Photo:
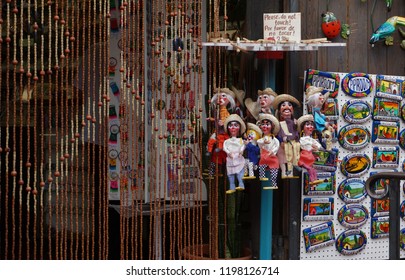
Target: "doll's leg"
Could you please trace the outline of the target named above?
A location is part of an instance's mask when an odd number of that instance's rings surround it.
[[[247,159],[245,159],[244,172],[244,176],[247,177],[249,173],[249,160]]]
[[[267,165],[259,165],[259,176],[260,180],[265,181],[269,180],[268,179],[267,177],[266,179],[265,172]]]
[[[291,142],[286,142],[284,146],[287,169],[285,173],[286,173],[287,176],[292,175],[293,167],[293,147]]]
[[[243,179],[244,173],[244,169],[242,169],[239,173],[235,174],[237,178],[238,182],[238,185],[237,189],[245,189]]]
[[[209,171],[209,175],[210,177],[214,176],[216,168],[216,166],[215,162],[210,162]]]
[[[230,174],[228,175],[229,183],[229,189],[230,191],[234,191],[236,186],[235,185],[235,174]]]
[[[263,187],[264,190],[273,189],[278,189],[277,183],[278,169],[276,168],[271,168],[270,170],[269,168],[270,178],[270,182],[269,186]]]
[[[249,177],[254,177],[254,166],[253,162],[251,162],[249,161],[248,163]]]

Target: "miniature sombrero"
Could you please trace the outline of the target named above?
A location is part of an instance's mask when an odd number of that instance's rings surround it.
[[[236,97],[239,102],[239,103],[243,105],[244,103],[245,91],[241,90],[239,90],[233,86],[231,86],[231,89],[234,93]]]
[[[317,93],[322,93],[324,96],[325,100],[327,99],[330,93],[329,91],[325,91],[325,89],[323,87],[309,86],[306,90],[305,92],[306,98],[307,99],[311,96]]]
[[[280,129],[280,125],[279,122],[276,117],[270,114],[262,113],[260,113],[258,118],[257,125],[261,126],[260,125],[261,121],[266,120],[270,120],[272,124],[272,133],[275,135],[277,135]]]
[[[228,88],[216,88],[214,91],[214,93],[225,93],[229,95],[234,99],[236,98],[234,97],[236,97],[234,92]]]
[[[272,103],[273,108],[276,110],[277,110],[279,105],[284,102],[287,101],[298,106],[299,108],[301,105],[301,104],[296,98],[291,95],[287,94],[283,94],[276,96]]]
[[[231,114],[225,119],[224,126],[226,133],[227,131],[228,133],[227,128],[228,123],[232,121],[236,121],[240,123],[240,134],[241,134],[245,133],[246,129],[246,126],[244,122],[239,115],[235,114]]]
[[[260,110],[260,106],[254,101],[250,98],[246,98],[245,102],[245,106],[252,116],[253,116],[257,121]]]
[[[304,115],[299,118],[298,117],[297,124],[297,128],[300,133],[302,129],[301,125],[307,121],[312,121],[313,123],[314,119],[312,114],[307,114],[305,115]]]
[[[252,130],[256,131],[259,135],[259,137],[262,137],[262,132],[260,128],[255,124],[251,123],[247,123],[247,130]]]
[[[269,95],[276,97],[277,95],[277,93],[272,90],[274,89],[268,88],[267,88],[263,90],[258,90],[258,94],[259,96],[262,95],[266,94]]]

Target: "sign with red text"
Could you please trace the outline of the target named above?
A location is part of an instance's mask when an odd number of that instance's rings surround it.
[[[264,23],[263,28],[264,34],[262,39],[268,39],[272,38],[276,40],[276,42],[284,41],[300,43],[301,39],[301,13],[264,13],[263,16]]]

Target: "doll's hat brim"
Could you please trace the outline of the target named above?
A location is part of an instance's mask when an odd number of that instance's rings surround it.
[[[314,119],[314,118],[312,114],[306,114],[308,115],[304,115],[299,118],[298,117],[297,124],[297,128],[300,133],[302,129],[302,127],[301,129],[303,123],[305,123],[307,121],[312,121],[313,123]]]
[[[246,129],[246,126],[244,122],[239,115],[235,114],[231,114],[225,119],[224,126],[225,131],[228,132],[227,129],[228,123],[234,121],[239,122],[240,124],[240,134],[241,134],[245,133]]]
[[[258,118],[257,125],[260,126],[261,121],[266,120],[270,120],[272,124],[273,128],[272,134],[277,135],[280,129],[280,125],[279,122],[276,117],[271,114],[260,113]]]
[[[298,107],[302,106],[301,105],[301,103],[294,97],[288,94],[282,94],[277,96],[276,96],[272,103],[273,108],[276,110],[277,110],[280,104],[286,101],[287,101]]]

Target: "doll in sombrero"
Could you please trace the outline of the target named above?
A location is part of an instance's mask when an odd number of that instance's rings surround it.
[[[293,166],[297,166],[300,152],[299,134],[297,127],[297,120],[294,116],[294,108],[300,106],[300,102],[292,96],[288,94],[281,94],[276,97],[273,102],[272,105],[275,111],[277,117],[280,123],[280,129],[277,137],[280,142],[280,148],[277,154],[279,161],[281,172],[281,179],[294,178],[293,173]]]
[[[313,115],[315,127],[318,132],[321,133],[320,137],[321,137],[320,141],[324,148],[330,150],[333,134],[336,128],[334,124],[329,122],[326,117],[322,112],[322,108],[324,104],[329,96],[329,91],[325,91],[323,87],[309,86],[306,90],[305,94],[307,107],[309,112]]]
[[[233,110],[235,106],[235,93],[228,88],[221,88],[215,90],[216,92],[211,99],[210,103],[214,117],[209,119],[215,123],[215,131],[210,137],[207,144],[207,155],[211,157],[210,165],[209,170],[209,177],[214,176],[216,164],[224,164],[226,161],[226,154],[222,150],[224,141],[229,138],[228,133],[227,134],[224,127],[225,119],[230,115],[229,110]]]
[[[277,155],[278,150],[280,146],[279,140],[275,137],[279,130],[279,122],[273,115],[269,114],[262,113],[258,115],[258,120],[257,124],[260,128],[263,134],[261,138],[257,140],[258,145],[260,149],[259,172],[259,179],[262,181],[266,181],[270,180],[270,183],[268,187],[264,187],[263,189],[277,189],[277,178],[279,167],[279,163]],[[266,178],[265,171],[269,170],[270,174],[270,178]]]
[[[276,91],[275,93],[271,88],[267,88],[263,90],[258,90],[258,97],[257,102],[260,107],[261,108],[260,113],[273,114],[273,110],[272,103],[277,95]]]
[[[258,118],[259,112],[260,114],[261,109],[260,105],[256,102],[252,100],[253,99],[249,97],[244,100],[246,111],[246,115],[244,119],[246,123],[256,123]]]
[[[306,169],[309,175],[310,185],[317,184],[324,180],[318,180],[317,172],[313,165],[316,159],[313,154],[313,151],[317,151],[322,147],[320,143],[316,139],[316,132],[315,127],[314,118],[312,114],[308,114],[300,117],[297,122],[297,125],[300,132],[300,140],[301,150],[299,160],[297,165]]]
[[[236,190],[244,190],[243,176],[244,174],[245,159],[243,155],[245,149],[245,145],[241,135],[246,131],[246,127],[243,121],[238,114],[232,114],[226,118],[224,125],[225,129],[229,136],[229,139],[225,140],[223,144],[223,151],[227,154],[226,160],[226,164],[227,174],[229,182],[229,188],[227,192],[228,194],[233,192]],[[238,187],[236,187],[235,178],[237,179],[238,183]]]
[[[257,140],[262,137],[262,132],[260,128],[256,125],[252,123],[247,123],[247,130],[244,142],[246,146],[246,154],[245,174],[244,179],[255,179],[254,170],[256,170],[258,166],[260,155],[260,149],[257,144]]]
[[[244,119],[244,103],[245,91],[241,90],[239,90],[233,86],[231,86],[231,90],[234,92],[235,96],[235,107],[233,113],[237,114],[238,115],[243,119]]]

